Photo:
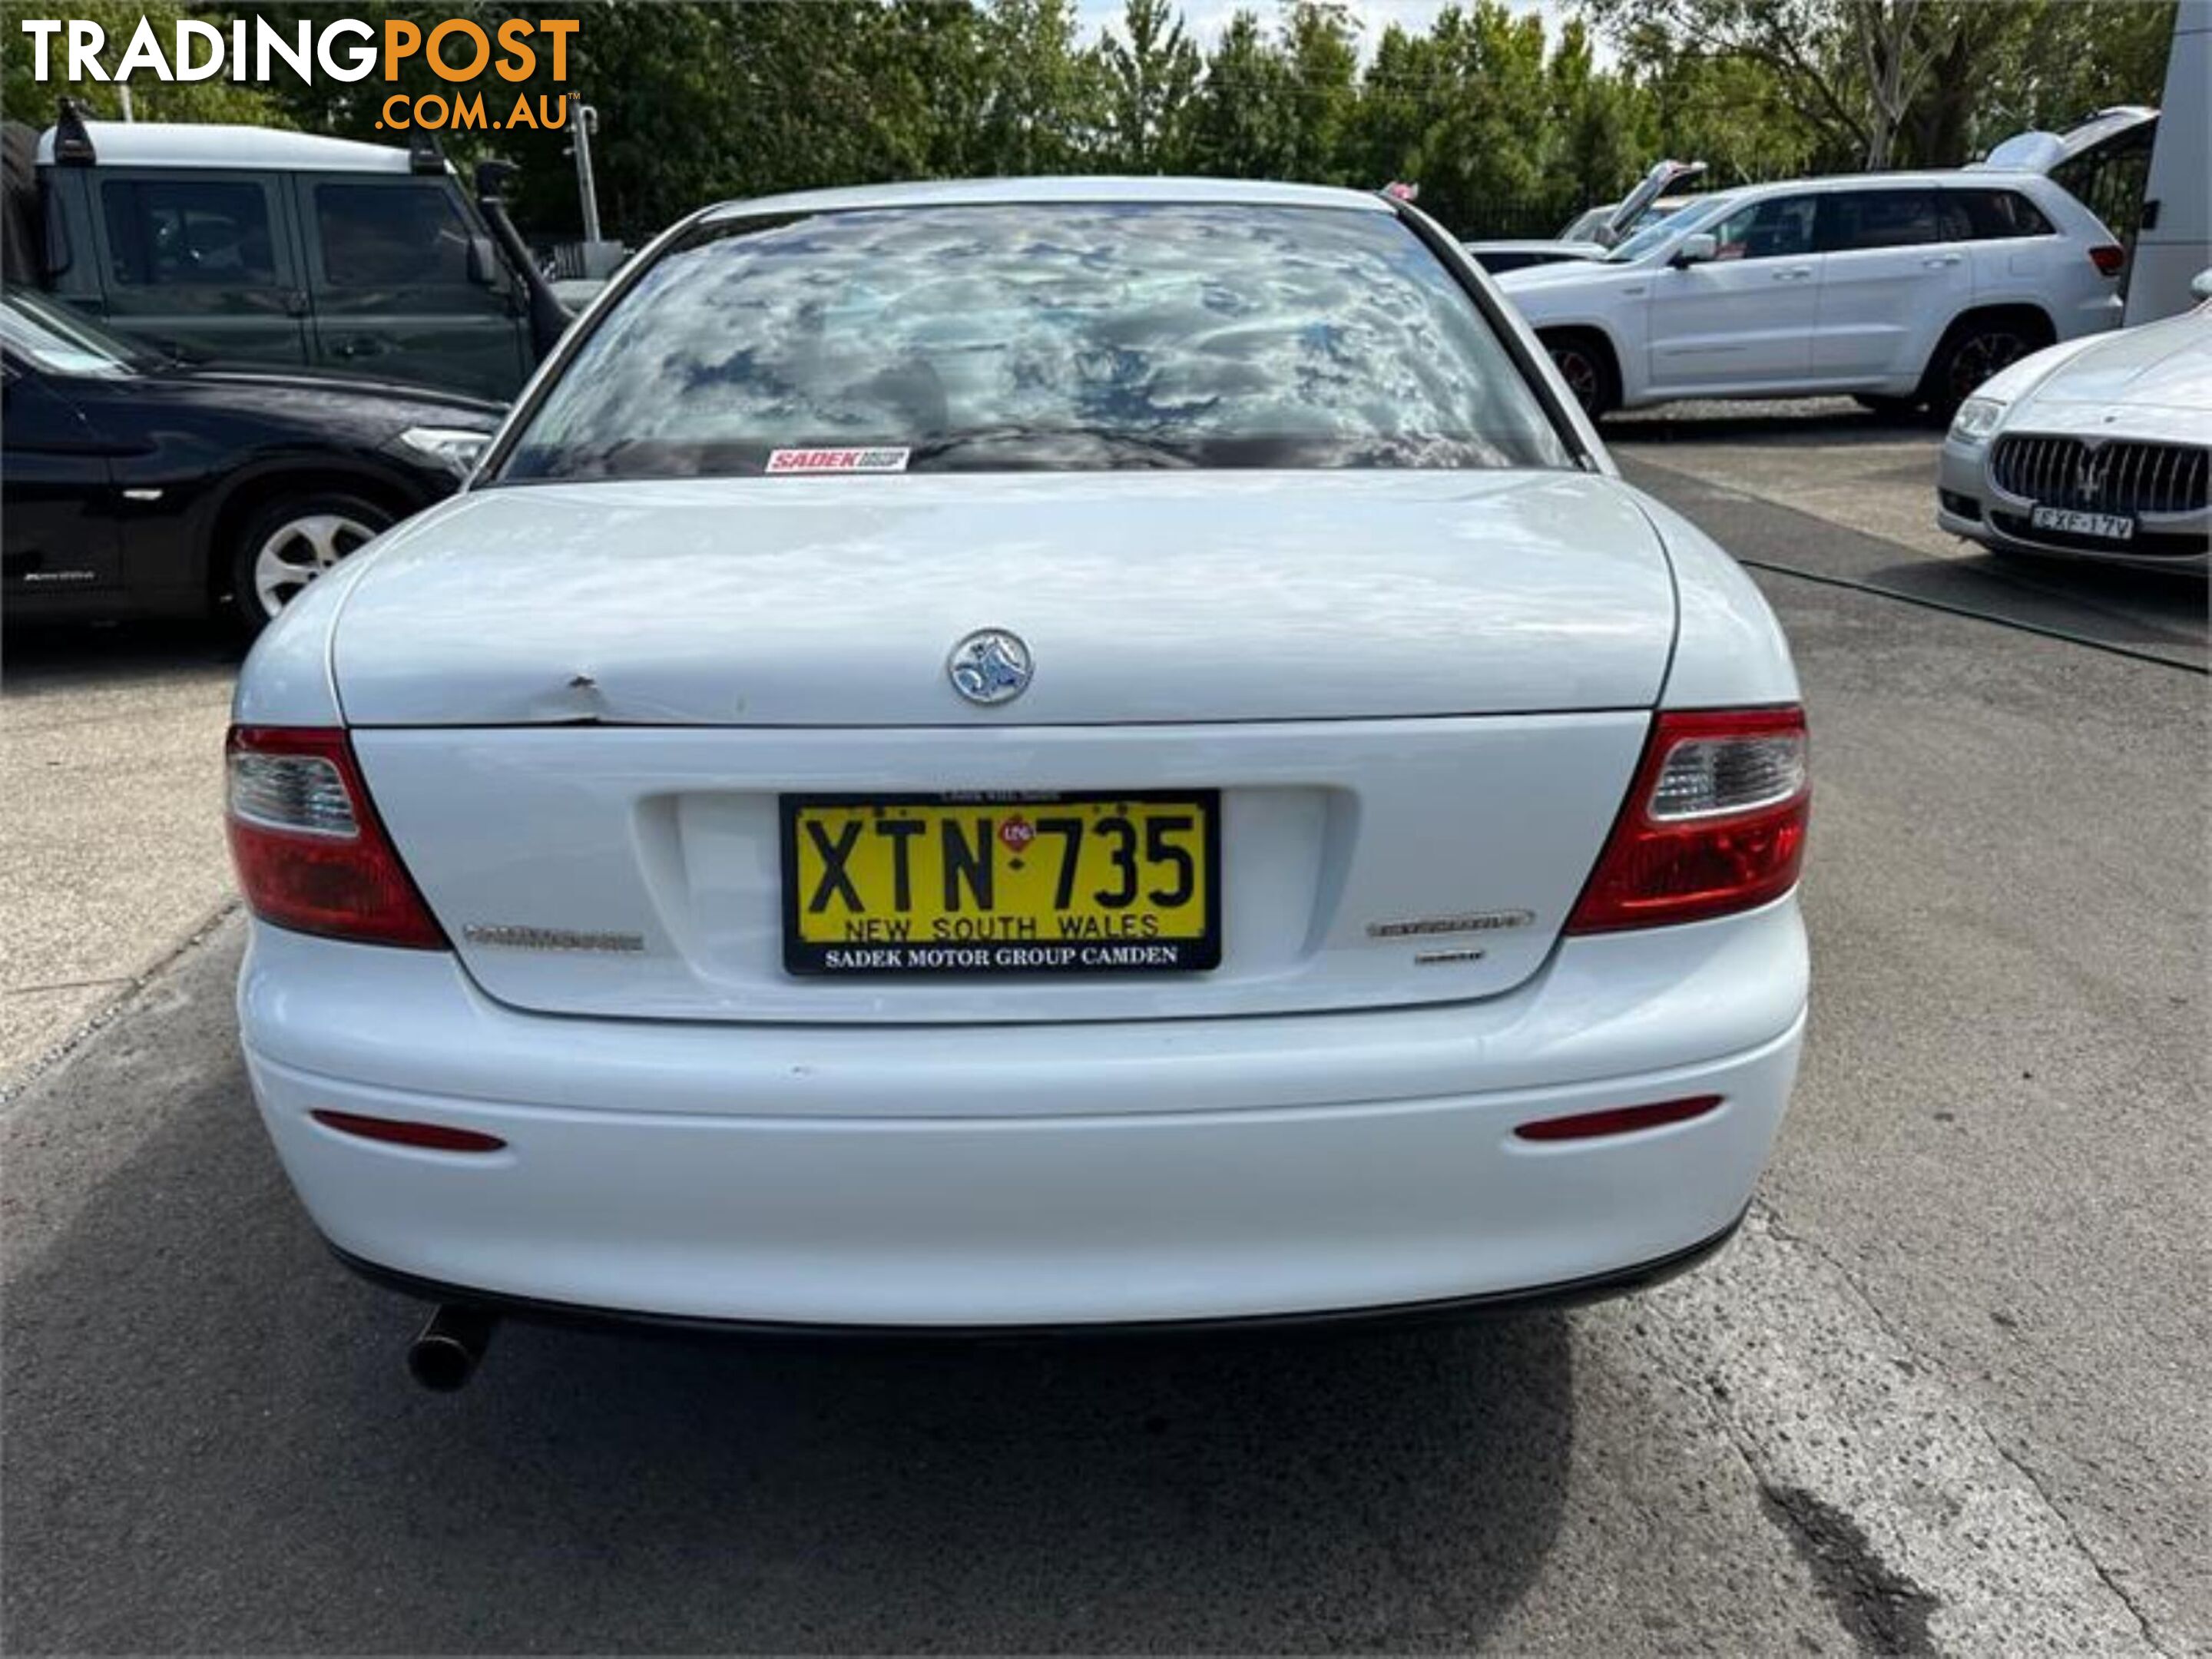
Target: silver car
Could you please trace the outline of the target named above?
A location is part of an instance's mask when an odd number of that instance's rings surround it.
[[[1938,479],[1938,525],[2001,554],[2078,558],[2138,567],[2206,572],[2212,565],[2212,510],[2208,510],[2208,483],[2212,483],[2212,270],[2193,285],[2201,304],[2184,315],[2140,327],[2076,338],[2024,358],[1987,381],[1961,405],[1942,446]]]

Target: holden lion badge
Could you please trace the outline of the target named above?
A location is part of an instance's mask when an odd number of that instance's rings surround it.
[[[966,699],[979,705],[995,705],[1012,700],[1026,690],[1033,675],[1030,650],[1018,635],[1003,629],[988,629],[968,635],[954,647],[947,662],[947,671],[956,690]]]

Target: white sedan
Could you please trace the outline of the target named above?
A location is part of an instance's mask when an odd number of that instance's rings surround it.
[[[1962,405],[1946,437],[1939,465],[1937,521],[1942,527],[2002,554],[2076,559],[2201,574],[2212,570],[2212,270],[2196,281],[2199,306],[2179,317],[2052,347],[2021,361],[1985,383]]]
[[[1237,182],[1085,179],[876,186],[721,206],[695,215],[634,262],[540,373],[465,493],[381,538],[283,613],[245,665],[229,743],[229,830],[253,930],[239,995],[243,1042],[261,1115],[307,1211],[345,1261],[444,1307],[412,1354],[423,1381],[457,1385],[501,1311],[937,1330],[1218,1321],[1473,1305],[1629,1288],[1699,1259],[1737,1224],[1785,1109],[1805,1022],[1808,964],[1796,894],[1809,801],[1799,685],[1774,617],[1740,568],[1688,523],[1626,485],[1532,338],[1460,251],[1411,206],[1340,191]]]

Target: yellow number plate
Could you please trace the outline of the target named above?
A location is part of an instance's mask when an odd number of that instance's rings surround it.
[[[1218,791],[1013,795],[787,796],[781,799],[786,969],[793,974],[1111,973],[1211,970],[1220,963]]]

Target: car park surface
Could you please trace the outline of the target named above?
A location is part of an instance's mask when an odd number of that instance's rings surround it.
[[[1806,899],[1822,981],[1799,1098],[1747,1230],[1704,1273],[1626,1304],[1375,1336],[939,1348],[666,1344],[514,1326],[471,1393],[447,1401],[406,1389],[393,1353],[408,1316],[324,1260],[252,1120],[230,1023],[235,918],[152,977],[56,1064],[18,1066],[0,1132],[6,1271],[0,1602],[11,1650],[879,1648],[2193,1652],[2212,1644],[2203,1320],[2205,794],[2203,588],[2096,570],[2008,571],[1928,524],[1936,435],[1833,404],[1679,406],[1615,422],[1608,438],[1628,474],[1769,570],[1754,572],[1792,631],[1815,726],[1822,817]],[[86,813],[70,833],[106,876],[52,897],[56,939],[100,915],[132,971],[175,955],[210,913],[120,901],[173,884],[145,861],[210,813],[222,659],[204,635],[138,630],[9,638],[7,786],[34,775],[131,684],[179,702],[179,724],[113,733],[112,787],[156,761],[199,788],[142,791],[131,815]],[[10,813],[5,882],[24,893],[40,854]],[[40,1049],[70,1038],[76,1015],[52,1014]]]
[[[10,629],[5,641],[5,696],[0,696],[0,775],[4,773],[7,807],[0,820],[0,891],[5,891],[10,939],[0,988],[0,1091],[111,1011],[121,997],[221,917],[234,899],[221,830],[222,775],[207,760],[222,741],[240,648],[228,633],[203,625],[106,630]]]

